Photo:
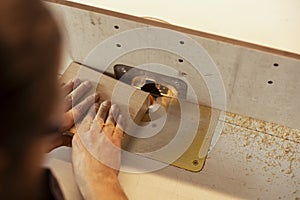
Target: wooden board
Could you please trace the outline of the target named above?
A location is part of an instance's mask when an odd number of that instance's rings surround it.
[[[116,104],[120,107],[122,113],[129,111],[129,116],[132,120],[136,122],[140,121],[146,112],[150,104],[149,94],[130,86],[120,82],[108,76],[73,62],[70,65],[60,79],[61,82],[67,82],[77,77],[81,80],[90,80],[94,84],[96,88],[96,92],[100,93],[100,102],[107,100],[109,100]],[[127,99],[124,98],[125,94],[121,93],[114,92],[115,85],[121,90],[129,93],[133,93],[129,101],[129,105],[125,100]],[[113,92],[115,95],[113,99],[112,98]],[[130,119],[126,119],[126,121],[130,121]]]

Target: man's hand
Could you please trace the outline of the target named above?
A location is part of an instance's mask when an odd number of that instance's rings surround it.
[[[73,150],[72,154],[73,168],[76,180],[82,194],[85,199],[119,199],[117,200],[127,199],[123,191],[122,190],[117,177],[119,172],[121,151],[120,150],[121,142],[123,135],[122,124],[123,120],[116,105],[111,106],[109,102],[106,101],[101,104],[97,114],[94,110],[96,109],[93,106],[89,109],[88,113],[80,125],[76,134],[74,135],[72,143]]]
[[[91,82],[87,81],[82,82],[78,79],[74,79],[74,80],[62,85],[63,96],[64,100],[63,104],[64,108],[64,112],[61,125],[58,131],[55,135],[50,135],[50,144],[46,151],[48,152],[60,146],[71,146],[72,141],[72,137],[67,135],[63,135],[63,133],[71,128],[88,110],[95,101],[99,100],[99,95],[95,93],[83,99],[84,95],[90,90],[92,86]]]

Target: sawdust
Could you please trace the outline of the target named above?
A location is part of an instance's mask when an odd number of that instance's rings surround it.
[[[245,161],[243,165],[248,166],[241,169],[245,176],[251,176],[256,177],[257,175],[261,176],[268,185],[278,184],[279,182],[288,184],[291,189],[290,194],[285,194],[288,196],[279,196],[278,199],[291,199],[300,200],[299,195],[292,189],[293,187],[297,188],[300,184],[299,174],[298,170],[300,165],[300,130],[293,129],[276,124],[266,122],[259,120],[230,113],[227,113],[223,130],[222,135],[229,139],[229,143],[235,145],[234,150],[237,152],[231,152],[236,156],[232,158],[240,162],[240,156],[244,157]]]
[[[247,154],[246,156],[246,160],[249,161],[252,157],[252,155],[251,154]]]
[[[290,140],[295,142],[300,143],[300,130],[298,129],[293,129],[286,126],[280,125],[274,123],[268,122],[266,122],[262,120],[255,119],[251,117],[243,116],[236,114],[228,112],[226,114],[225,122],[233,124],[242,127],[259,132],[265,133],[271,135],[281,138]]]
[[[297,156],[297,145],[299,145],[299,139],[300,131],[274,124],[264,122],[251,118],[233,114],[229,114],[226,120],[225,126],[223,130],[223,134],[233,134],[236,139],[235,145],[242,147],[239,153],[245,155],[245,162],[260,162],[265,166],[261,167],[266,174],[266,181],[271,182],[274,180],[270,177],[278,178],[280,176],[287,175],[292,179],[296,177],[293,169],[294,162],[300,160]],[[253,154],[253,149],[258,149],[257,154]],[[250,174],[247,170],[245,172],[246,177]],[[291,131],[290,133],[286,131]]]

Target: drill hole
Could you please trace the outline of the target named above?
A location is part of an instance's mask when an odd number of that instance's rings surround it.
[[[150,125],[153,127],[151,128],[154,128],[158,126],[155,124]]]
[[[197,166],[199,164],[198,160],[195,160],[192,162],[194,166]]]
[[[183,63],[184,62],[183,59],[178,59],[178,62]]]
[[[274,63],[273,66],[275,67],[279,67],[279,64],[278,63]]]
[[[182,45],[186,43],[183,41],[178,42]]]
[[[184,76],[186,76],[188,74],[184,72],[180,72],[182,73],[179,75]]]
[[[120,48],[121,46],[121,44],[116,44],[116,47]]]
[[[268,83],[268,84],[272,85],[270,84],[273,84],[273,81],[269,80]]]
[[[119,26],[115,25],[114,27],[115,29],[119,29]]]

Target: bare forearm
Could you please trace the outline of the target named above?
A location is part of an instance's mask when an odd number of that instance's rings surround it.
[[[127,198],[121,187],[120,183],[117,181],[114,183],[108,184],[104,186],[99,186],[95,194],[91,199],[95,199],[112,200],[127,200]]]

